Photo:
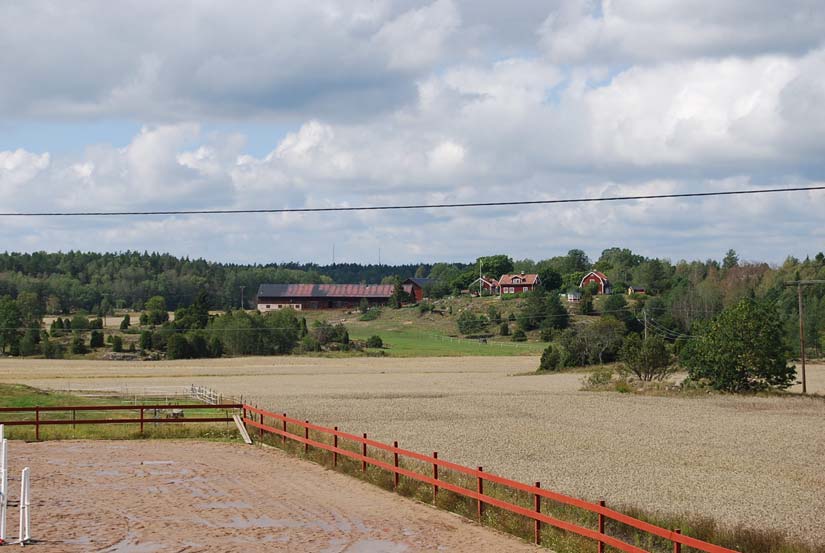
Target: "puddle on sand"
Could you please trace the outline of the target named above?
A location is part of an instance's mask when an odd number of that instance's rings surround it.
[[[67,545],[92,545],[92,540],[89,536],[84,536],[74,539],[64,540],[63,543]]]
[[[195,509],[250,509],[252,506],[242,501],[229,501],[227,502],[219,502],[203,503],[195,505]]]
[[[403,553],[408,551],[408,546],[403,544],[386,540],[381,540],[365,539],[350,543],[346,540],[340,540],[336,539],[331,541],[330,545],[321,551],[321,553]]]
[[[100,476],[107,476],[118,477],[122,475],[122,473],[116,470],[99,470],[95,472],[95,475]]]
[[[158,460],[154,461],[143,461],[139,463],[142,465],[171,465],[175,464],[175,461],[168,460],[168,461],[161,460]]]

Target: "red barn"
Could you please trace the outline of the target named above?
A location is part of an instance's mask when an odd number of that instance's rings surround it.
[[[598,271],[592,271],[584,276],[580,284],[580,288],[584,288],[592,283],[596,283],[598,287],[597,294],[611,294],[612,290],[610,282],[606,275]]]
[[[409,278],[402,283],[402,287],[405,292],[410,295],[413,301],[417,303],[422,301],[425,296],[425,287],[436,282],[436,279],[424,278]]]
[[[541,283],[538,274],[527,274],[523,273],[517,274],[506,274],[501,276],[499,280],[500,294],[511,294],[529,292],[533,290]]]

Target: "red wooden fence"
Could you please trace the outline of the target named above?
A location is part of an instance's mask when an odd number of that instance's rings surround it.
[[[179,409],[183,410],[236,410],[244,408],[242,404],[225,404],[213,405],[191,404],[176,404],[172,405],[133,405],[72,406],[28,407],[0,407],[0,413],[19,414],[34,414],[34,419],[2,421],[0,423],[9,426],[35,426],[35,439],[40,440],[41,426],[58,425],[107,424],[139,424],[142,433],[145,423],[192,423],[215,422],[232,422],[232,417],[223,416],[180,418],[166,418],[146,417],[146,411]],[[123,411],[139,412],[139,417],[121,418],[77,418],[77,412],[99,412]],[[72,419],[45,419],[41,417],[42,413],[71,412]]]
[[[305,451],[310,446],[332,452],[335,465],[340,455],[361,462],[363,471],[368,464],[394,473],[394,489],[398,487],[398,476],[403,476],[433,486],[434,496],[441,490],[447,490],[476,501],[477,515],[480,520],[485,504],[535,520],[535,540],[540,541],[540,524],[546,524],[597,541],[600,553],[606,545],[627,553],[650,553],[645,550],[604,533],[604,520],[609,519],[646,533],[671,541],[677,553],[683,545],[707,553],[737,553],[736,551],[683,535],[677,530],[669,530],[640,520],[606,507],[603,502],[593,503],[541,488],[537,484],[532,486],[486,472],[480,467],[473,469],[438,458],[436,454],[429,456],[397,447],[397,442],[391,445],[366,438],[366,434],[360,436],[313,424],[244,404],[244,423],[265,432],[304,444]],[[598,529],[586,528],[541,512],[541,497],[597,514],[599,522]],[[485,481],[530,494],[535,498],[533,510],[484,494],[483,487]],[[438,478],[438,467],[476,478],[476,489],[472,490]],[[433,469],[432,477],[399,466],[399,456],[431,465]],[[386,462],[368,455],[368,447],[393,454],[393,463]],[[361,452],[357,453],[340,447],[339,438],[361,444]],[[309,438],[309,430],[334,437],[332,445]],[[304,429],[301,434],[294,434],[287,431],[287,423]],[[266,424],[266,419],[270,419],[273,424]]]

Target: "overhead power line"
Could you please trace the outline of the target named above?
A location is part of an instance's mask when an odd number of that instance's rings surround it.
[[[151,211],[93,211],[71,212],[54,211],[36,212],[0,212],[0,217],[72,217],[95,216],[129,216],[251,214],[310,213],[405,210],[444,209],[543,205],[629,201],[750,195],[774,193],[816,191],[825,189],[825,185],[816,186],[762,189],[734,190],[707,192],[615,196],[515,201],[391,205],[365,206],[352,206],[293,208],[230,209],[155,210]]]

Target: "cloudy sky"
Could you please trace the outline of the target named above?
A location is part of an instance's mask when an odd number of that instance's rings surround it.
[[[0,212],[106,210],[268,208],[517,200],[815,185],[825,184],[825,13],[819,0],[663,0],[651,1],[347,0],[210,2],[8,0],[0,3]],[[469,259],[494,252],[539,259],[580,247],[596,258],[604,247],[623,246],[647,255],[670,258],[719,258],[731,247],[746,259],[775,261],[825,250],[825,192],[757,196],[581,205],[379,213],[193,216],[134,218],[0,218],[0,250],[153,250],[234,262],[329,261],[334,243],[338,261],[376,262],[379,247],[387,263]]]

